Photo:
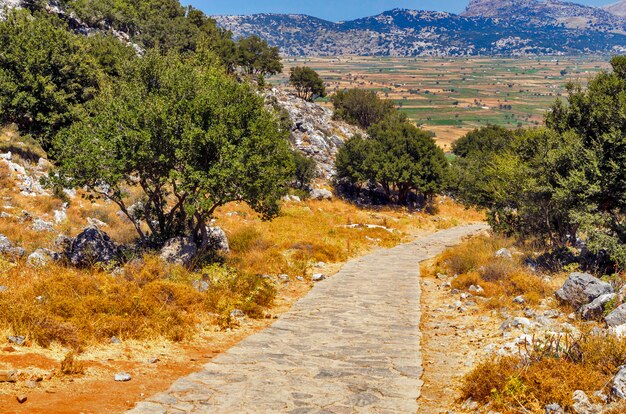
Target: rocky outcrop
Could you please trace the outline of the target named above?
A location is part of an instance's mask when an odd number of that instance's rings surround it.
[[[27,196],[49,195],[49,193],[45,190],[41,184],[41,178],[46,174],[38,168],[28,168],[14,161],[14,156],[10,151],[4,154],[0,154],[0,162],[4,162],[7,166],[17,185],[22,195]]]
[[[215,226],[207,226],[208,244],[208,249],[213,252],[221,254],[226,254],[230,253],[230,249],[228,239],[226,234],[222,228]]]
[[[611,312],[605,317],[605,321],[608,327],[612,327],[612,328],[624,325],[626,324],[626,304],[622,304]]]
[[[345,122],[333,120],[333,110],[320,105],[303,100],[278,89],[274,88],[266,94],[266,102],[273,107],[284,110],[289,116],[291,123],[290,139],[292,146],[316,161],[319,176],[328,179],[335,175],[334,162],[337,151],[344,142],[356,134],[365,134],[362,130]]]
[[[24,249],[19,247],[14,246],[14,244],[4,235],[0,234],[0,254],[15,258],[23,257],[26,253]]]
[[[311,191],[310,194],[311,199],[318,200],[331,200],[333,197],[333,193],[329,190],[316,188]]]
[[[562,288],[556,292],[556,297],[563,302],[568,303],[577,309],[593,301],[603,295],[613,293],[613,289],[612,285],[586,273],[581,273],[575,272],[570,274]]]
[[[79,267],[86,267],[101,263],[108,263],[120,260],[120,254],[118,246],[114,243],[106,233],[95,228],[89,227],[79,234],[72,242],[69,256],[69,260],[72,265]]]
[[[616,299],[617,295],[614,293],[609,293],[600,296],[591,302],[585,305],[580,308],[580,312],[583,318],[590,320],[600,319],[604,313],[605,309],[608,304]]]
[[[185,266],[189,266],[193,261],[198,251],[197,246],[192,237],[176,237],[167,241],[160,251],[159,257],[164,261],[168,263],[177,264]]]
[[[573,394],[572,401],[573,401],[572,408],[574,413],[579,414],[595,414],[599,413],[602,408],[602,404],[593,404],[588,397],[584,391],[580,390],[576,390]]]
[[[617,400],[622,400],[626,399],[626,364],[620,367],[618,372],[613,379],[611,383],[610,393],[612,399]]]
[[[56,0],[48,0],[44,6],[47,13],[58,16],[61,20],[65,21],[70,29],[79,34],[90,36],[102,33],[110,34],[122,42],[134,48],[139,55],[145,52],[136,44],[131,42],[130,35],[122,31],[116,30],[103,22],[96,27],[89,25],[77,17],[75,13],[69,11],[64,8],[60,1]],[[12,9],[24,7],[25,0],[0,0],[0,20],[4,19],[7,11]]]
[[[0,0],[0,19],[4,19],[6,11],[12,9],[20,7],[22,2],[21,0]]]
[[[60,261],[62,259],[62,255],[45,248],[41,248],[36,250],[28,256],[26,264],[31,267],[44,267],[52,263]]]

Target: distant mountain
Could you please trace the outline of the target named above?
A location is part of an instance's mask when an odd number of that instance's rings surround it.
[[[280,47],[283,53],[290,56],[313,55],[326,56],[335,55],[408,56],[536,55],[548,55],[590,53],[626,53],[626,20],[599,8],[582,6],[577,4],[550,0],[543,2],[532,0],[473,0],[462,15],[440,12],[394,9],[378,15],[345,22],[336,23],[304,15],[264,14],[241,16],[213,16],[220,25],[232,31],[235,36],[259,35],[272,45]]]
[[[536,27],[548,27],[552,26],[583,30],[620,33],[624,34],[626,23],[623,19],[600,8],[586,6],[574,3],[555,0],[538,1],[534,0],[471,0],[467,8],[461,15],[467,17],[484,17],[496,19],[500,21]]]
[[[604,10],[614,15],[622,18],[626,17],[626,0],[623,0],[616,3],[611,4],[603,7]]]

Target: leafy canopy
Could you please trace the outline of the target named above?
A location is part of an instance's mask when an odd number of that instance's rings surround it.
[[[368,183],[373,183],[382,187],[389,198],[395,193],[398,204],[407,204],[410,194],[414,191],[429,198],[442,189],[447,173],[448,163],[442,150],[438,148],[430,134],[421,130],[397,116],[391,116],[368,129],[369,138],[357,136],[349,140],[338,152],[336,164],[338,178],[346,180],[359,187]]]
[[[620,267],[626,266],[626,136],[626,58],[617,56],[611,60],[613,71],[599,74],[590,81],[586,89],[570,83],[567,104],[557,100],[546,117],[546,128],[509,133],[495,129],[476,131],[457,146],[460,156],[455,163],[456,190],[459,197],[467,203],[489,209],[493,227],[507,233],[534,238],[557,248],[578,244],[582,239],[590,250],[597,253],[605,250]],[[483,141],[479,146],[465,144]]]
[[[238,40],[238,64],[244,71],[247,75],[259,75],[263,76],[272,75],[282,72],[283,67],[278,47],[270,47],[266,41],[255,35]]]
[[[173,236],[189,235],[205,246],[207,242],[206,224],[218,206],[233,201],[243,201],[269,219],[278,213],[278,201],[285,193],[293,172],[293,163],[285,133],[280,130],[275,116],[264,109],[262,99],[249,87],[224,74],[222,70],[200,64],[194,59],[183,59],[175,52],[162,56],[154,51],[126,66],[120,79],[102,92],[88,107],[89,115],[59,133],[55,142],[55,152],[59,165],[58,181],[65,185],[87,188],[92,196],[112,200],[134,223],[142,241],[158,245]],[[131,186],[141,187],[143,207],[139,221],[129,212],[129,203],[134,202],[126,190]]]
[[[389,116],[399,116],[406,120],[405,115],[397,113],[392,101],[380,99],[375,91],[369,91],[362,89],[350,89],[339,91],[331,97],[334,107],[334,115],[335,119],[339,119],[366,129]]]
[[[296,90],[297,96],[302,99],[309,101],[317,97],[326,97],[326,90],[323,81],[317,72],[309,67],[292,67],[290,70],[290,83]]]
[[[48,151],[53,136],[58,130],[71,124],[82,113],[82,105],[93,98],[98,91],[102,73],[97,61],[90,53],[87,39],[69,32],[64,22],[43,12],[38,12],[33,15],[27,10],[15,10],[8,14],[6,21],[0,22],[0,120],[2,124],[15,123],[22,134],[29,134],[39,139],[44,149]],[[95,40],[90,42],[95,45]]]

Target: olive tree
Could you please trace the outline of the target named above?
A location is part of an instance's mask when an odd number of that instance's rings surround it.
[[[309,101],[316,97],[322,97],[326,96],[326,90],[322,79],[316,71],[308,67],[292,67],[290,70],[290,83],[296,90],[297,96],[302,99]]]
[[[430,134],[416,127],[398,116],[391,116],[368,129],[369,138],[357,136],[348,141],[339,151],[336,165],[338,179],[345,179],[351,184],[359,188],[365,184],[372,183],[380,186],[389,198],[395,198],[398,203],[406,204],[412,191],[424,196],[427,200],[443,189],[447,175],[448,163],[442,150],[438,148]]]
[[[237,46],[238,50],[238,58],[237,63],[244,71],[248,75],[264,76],[277,74],[282,72],[283,68],[278,47],[270,47],[266,41],[255,35],[239,39]]]
[[[32,14],[26,10],[15,10],[10,13],[5,21],[0,21],[0,124],[15,123],[21,133],[30,135],[37,139],[46,151],[50,149],[52,138],[57,131],[73,122],[82,110],[82,105],[93,98],[98,91],[101,72],[95,59],[90,55],[84,38],[70,32],[61,20],[42,12]]]
[[[272,218],[279,213],[279,202],[293,176],[293,162],[286,136],[279,128],[275,115],[265,109],[261,98],[249,87],[224,74],[222,69],[208,67],[184,60],[175,54],[162,55],[152,52],[128,66],[119,80],[106,90],[88,106],[89,116],[60,132],[55,142],[55,152],[59,167],[54,179],[65,185],[86,188],[91,197],[104,198],[112,201],[134,222],[137,233],[144,243],[157,246],[171,237],[182,235],[192,236],[199,245],[206,246],[208,240],[206,224],[218,207],[233,201],[244,201],[266,218]],[[144,197],[140,220],[129,212],[129,195],[127,189],[140,188]]]

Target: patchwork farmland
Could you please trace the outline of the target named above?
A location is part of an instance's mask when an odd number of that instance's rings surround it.
[[[327,89],[331,94],[340,89],[356,87],[377,90],[386,98],[394,100],[410,119],[435,134],[440,145],[447,149],[452,142],[474,128],[494,123],[508,128],[541,125],[545,112],[556,98],[567,95],[566,84],[571,81],[584,83],[596,73],[609,67],[607,57],[585,56],[581,57],[503,58],[469,58],[465,59],[435,58],[416,58],[347,57],[291,58],[284,60],[285,68],[284,73],[269,79],[273,84],[287,85],[290,67],[306,65],[318,71],[327,84]]]

